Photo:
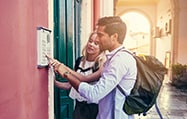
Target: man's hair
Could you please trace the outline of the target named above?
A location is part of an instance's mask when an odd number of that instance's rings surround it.
[[[122,44],[124,40],[126,33],[126,25],[119,16],[110,16],[108,17],[103,17],[99,19],[97,25],[100,26],[105,26],[104,32],[105,32],[110,36],[114,34],[115,33],[119,34],[118,35],[118,42]]]

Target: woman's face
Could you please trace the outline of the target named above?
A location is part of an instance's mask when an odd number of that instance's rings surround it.
[[[97,34],[92,34],[92,35],[88,41],[87,44],[86,49],[87,53],[92,55],[97,54],[99,54],[100,51],[99,44],[98,45],[96,41],[97,39]]]

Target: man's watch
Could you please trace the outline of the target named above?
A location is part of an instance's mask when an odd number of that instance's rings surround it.
[[[67,78],[70,73],[71,75],[71,72],[67,71],[63,74],[65,75],[63,76]]]

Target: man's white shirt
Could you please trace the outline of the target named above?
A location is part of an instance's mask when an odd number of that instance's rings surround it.
[[[80,95],[84,97],[91,102],[99,102],[99,111],[97,117],[97,119],[132,119],[134,115],[130,115],[130,116],[125,113],[124,112],[122,108],[125,100],[125,96],[115,87],[119,84],[123,89],[127,95],[129,94],[134,85],[137,73],[136,61],[135,60],[132,55],[122,50],[115,54],[115,51],[116,53],[120,48],[121,50],[123,46],[120,47],[107,54],[107,60],[104,65],[103,71],[101,77],[97,83],[93,85],[83,82],[80,83],[78,91],[79,91]],[[114,54],[116,56],[112,57]]]

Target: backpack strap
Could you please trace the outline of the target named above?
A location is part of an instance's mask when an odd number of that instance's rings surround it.
[[[123,47],[119,49],[118,49],[109,60],[110,60],[120,51],[124,51],[130,54],[134,57],[134,55],[129,51],[125,50],[125,48]],[[121,88],[119,84],[118,83],[117,87],[120,91],[120,92],[126,96],[128,96],[124,93],[126,92]]]
[[[128,96],[124,93],[126,92],[121,88],[119,84],[118,83],[117,87],[123,95]]]
[[[109,62],[119,51],[123,51],[124,49],[124,47],[123,47],[119,49],[110,57]]]
[[[156,100],[155,102],[155,107],[158,114],[160,118],[161,119],[163,119],[162,115],[158,107],[157,102]]]
[[[125,96],[127,96],[125,93],[125,92],[118,83],[117,87],[121,93]],[[131,52],[124,49],[120,50],[123,51],[124,51],[128,53],[134,57],[134,56]]]

